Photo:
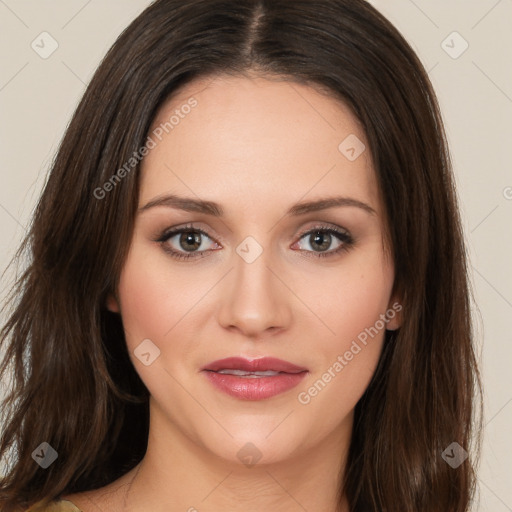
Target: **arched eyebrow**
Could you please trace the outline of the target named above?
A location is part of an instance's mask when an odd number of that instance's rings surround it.
[[[159,196],[151,200],[143,206],[138,209],[139,214],[152,208],[160,206],[178,209],[190,212],[195,212],[218,217],[224,217],[224,210],[221,205],[215,202],[170,194],[170,195]],[[288,216],[298,216],[331,208],[338,207],[354,207],[359,208],[372,215],[376,215],[376,211],[369,205],[357,199],[348,197],[338,196],[319,199],[317,200],[297,203],[289,208],[285,215]]]

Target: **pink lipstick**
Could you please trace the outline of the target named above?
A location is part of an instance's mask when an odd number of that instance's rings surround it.
[[[246,400],[260,400],[272,397],[287,391],[299,384],[309,371],[307,369],[276,358],[266,357],[251,360],[239,357],[232,357],[212,362],[201,369],[211,383],[218,389],[236,398]]]

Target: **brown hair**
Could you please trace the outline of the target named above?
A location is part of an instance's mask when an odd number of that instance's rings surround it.
[[[366,392],[356,406],[346,477],[340,484],[353,512],[374,511],[462,512],[468,510],[476,485],[475,469],[480,450],[479,425],[475,429],[476,395],[481,398],[481,385],[473,343],[466,257],[446,140],[437,101],[426,72],[407,42],[383,16],[364,0],[156,0],[124,30],[105,57],[91,81],[65,133],[31,222],[30,230],[16,256],[28,255],[28,263],[12,291],[10,315],[0,334],[5,353],[0,376],[13,372],[12,387],[4,402],[0,457],[12,459],[0,483],[0,503],[6,512],[63,494],[102,487],[134,467],[144,457],[148,432],[148,392],[128,358],[121,318],[104,307],[107,294],[115,291],[131,237],[139,190],[138,165],[101,200],[94,194],[144,143],[157,110],[178,88],[199,77],[254,72],[323,88],[352,108],[365,130],[387,214],[396,275],[395,287],[403,301],[403,322],[400,330],[387,333],[379,365]],[[35,463],[31,453],[44,441],[57,450],[58,459],[45,470]],[[441,452],[456,440],[471,456],[456,469],[446,463]]]

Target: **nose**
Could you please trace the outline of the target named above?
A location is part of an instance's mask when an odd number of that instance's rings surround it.
[[[221,292],[220,306],[218,310],[218,321],[221,326],[230,331],[237,331],[246,338],[261,339],[289,327],[292,315],[290,302],[293,294],[287,286],[285,277],[279,266],[271,261],[269,251],[264,250],[256,260],[249,263],[236,253],[232,254],[234,267],[225,280]]]

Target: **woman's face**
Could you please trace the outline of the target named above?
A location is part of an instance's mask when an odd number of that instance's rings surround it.
[[[347,107],[307,86],[262,78],[218,77],[191,83],[161,109],[151,129],[142,166],[139,207],[131,246],[121,276],[117,299],[109,298],[109,309],[121,312],[132,362],[151,395],[151,438],[192,441],[193,445],[229,461],[271,463],[299,457],[312,448],[340,446],[350,438],[354,407],[367,387],[378,363],[386,330],[399,326],[399,306],[391,295],[395,271],[384,249],[384,214],[364,132]]]

